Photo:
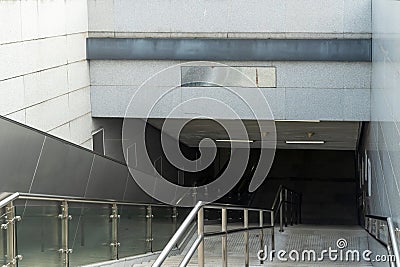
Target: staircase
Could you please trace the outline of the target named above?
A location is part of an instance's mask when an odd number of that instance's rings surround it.
[[[321,250],[330,248],[337,249],[336,241],[342,238],[346,239],[348,244],[344,251],[349,250],[356,250],[360,251],[360,256],[363,250],[368,249],[367,234],[365,230],[357,226],[327,226],[305,225],[299,225],[284,229],[286,232],[280,233],[275,228],[276,250],[283,249],[288,252],[292,250],[300,251],[314,249],[318,255]],[[301,267],[312,266],[373,266],[368,262],[338,262],[331,261],[326,256],[323,261],[315,262],[304,261],[296,262],[291,261],[281,262],[276,258],[272,263],[267,259],[262,265],[256,256],[259,249],[259,237],[260,231],[250,231],[249,238],[250,260],[250,266],[297,266]],[[236,267],[244,266],[244,242],[243,233],[234,233],[228,235],[228,266]],[[205,267],[222,266],[221,257],[221,237],[207,237],[205,240]],[[182,252],[181,254],[167,258],[163,265],[167,267],[175,267],[179,265],[191,244],[195,240],[192,240]],[[154,261],[149,261],[133,265],[133,267],[151,267]],[[197,266],[197,255],[195,254],[190,262],[188,266]],[[264,238],[265,244],[269,244],[269,231],[265,231]],[[206,226],[206,230],[211,226]]]

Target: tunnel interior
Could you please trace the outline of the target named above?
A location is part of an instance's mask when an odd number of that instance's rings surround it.
[[[309,224],[354,225],[359,224],[359,206],[358,201],[360,194],[359,180],[356,166],[357,156],[356,149],[360,134],[358,123],[342,124],[322,122],[318,123],[285,123],[277,123],[277,147],[272,165],[267,177],[258,189],[252,193],[248,192],[248,187],[253,175],[254,166],[264,163],[259,161],[260,148],[254,147],[250,149],[250,155],[246,169],[240,181],[232,190],[218,201],[220,202],[262,208],[271,208],[279,186],[283,185],[302,194],[302,223]],[[171,182],[183,186],[198,186],[206,184],[218,178],[227,166],[231,152],[229,145],[218,146],[215,159],[210,166],[200,172],[190,172],[182,170],[171,164],[163,151],[161,144],[161,135],[168,135],[160,129],[162,124],[157,121],[145,122],[137,119],[138,126],[146,123],[144,136],[146,142],[145,147],[137,147],[137,151],[146,151],[158,173]],[[196,160],[200,155],[197,141],[207,136],[216,139],[221,132],[204,121],[188,128],[182,130],[179,146],[182,153],[188,160]],[[100,119],[96,122],[105,130],[104,145],[108,156],[124,161],[120,138],[123,119]],[[311,131],[314,133],[310,140],[321,139],[327,140],[323,146],[311,145],[300,145],[288,146],[283,140],[303,138]],[[140,158],[144,156],[143,153],[137,155],[136,161],[140,162]],[[261,134],[257,133],[252,138],[256,138]],[[139,133],[137,138],[143,138]]]
[[[268,177],[252,197],[251,205],[255,207],[271,207],[276,193],[280,185],[283,185],[302,194],[302,223],[309,224],[322,224],[347,225],[358,224],[357,199],[358,192],[356,171],[355,164],[355,151],[317,150],[277,150],[274,162]]]

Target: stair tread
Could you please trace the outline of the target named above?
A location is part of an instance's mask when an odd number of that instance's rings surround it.
[[[345,238],[348,243],[347,249],[351,250],[356,249],[362,252],[363,250],[368,249],[367,234],[361,227],[355,226],[311,226],[307,225],[303,226],[296,226],[285,228],[285,232],[280,233],[275,229],[276,250],[283,249],[288,252],[293,249],[301,252],[306,249],[314,249],[317,253],[330,247],[336,249],[336,241],[340,238]],[[256,256],[260,247],[259,238],[260,231],[249,231],[249,236],[250,266],[296,266],[301,267],[312,266],[337,267],[352,266],[373,266],[368,262],[334,262],[326,258],[322,261],[318,262],[293,261],[281,262],[275,259],[272,261],[266,260],[262,265]],[[235,233],[229,235],[227,240],[228,244],[228,265],[234,267],[244,266],[244,240],[243,233]],[[205,237],[205,266],[210,267],[221,266],[221,236]],[[181,254],[168,257],[162,266],[171,267],[176,267],[182,261],[195,237],[193,237],[186,248],[182,250]],[[155,262],[153,260],[133,265],[133,267],[150,267]],[[269,230],[264,230],[264,242],[269,246],[271,235]],[[187,266],[197,266],[197,256],[196,252]],[[208,230],[212,230],[213,226],[208,226]],[[221,227],[216,224],[215,228]]]

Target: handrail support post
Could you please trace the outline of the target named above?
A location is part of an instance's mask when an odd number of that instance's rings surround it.
[[[283,189],[279,192],[280,196],[279,194],[280,200],[279,210],[280,216],[280,227],[279,232],[283,232],[284,231],[283,228],[283,210],[284,206],[283,199]]]
[[[6,223],[1,225],[2,226],[2,230],[6,230],[6,240],[7,262],[7,266],[13,267],[17,267],[18,263],[18,261],[22,260],[22,256],[21,255],[17,255],[16,232],[16,223],[21,220],[21,217],[15,215],[15,207],[12,201],[7,204],[5,208],[6,214],[5,219],[6,217]]]
[[[146,247],[147,252],[153,252],[153,239],[152,222],[153,214],[151,205],[148,205],[146,208]]]
[[[72,217],[69,213],[69,208],[68,201],[64,200],[61,205],[61,212],[58,216],[61,221],[61,243],[62,247],[58,250],[63,256],[63,266],[68,267],[69,265],[69,260],[70,256],[68,256],[72,253],[72,249],[69,248],[69,222],[72,218]]]
[[[222,208],[221,213],[221,230],[223,233],[223,234],[221,238],[222,245],[221,243],[222,249],[222,267],[226,267],[228,266],[227,253],[227,214],[227,210],[226,208]]]
[[[110,245],[112,249],[112,257],[114,260],[118,259],[118,251],[120,244],[118,238],[118,221],[120,217],[120,216],[118,213],[118,207],[116,203],[113,203],[111,211],[110,220],[111,218],[111,226],[112,240],[110,244]]]
[[[201,207],[198,211],[197,215],[198,223],[197,221],[198,229],[198,236],[204,236],[204,207]],[[204,238],[203,238],[200,243],[198,247],[198,267],[204,267]]]
[[[247,230],[249,226],[248,209],[245,208],[243,211],[244,223],[244,227],[245,229],[244,234],[245,252],[245,267],[248,267],[249,265],[249,231]]]
[[[261,227],[260,232],[260,250],[264,250],[264,232],[263,228],[264,224],[264,214],[262,210],[260,210],[259,213],[259,227]],[[260,259],[260,264],[263,264],[263,260]]]

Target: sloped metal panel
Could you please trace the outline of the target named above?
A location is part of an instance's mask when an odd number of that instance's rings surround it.
[[[89,150],[29,127],[0,116],[0,192],[11,192],[34,193],[71,196],[87,198],[124,200],[125,199],[133,199],[137,202],[143,202],[147,203],[153,200],[147,194],[143,192],[128,173],[128,168],[124,163],[96,154]],[[134,197],[126,196],[126,192],[135,193]]]

